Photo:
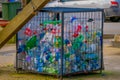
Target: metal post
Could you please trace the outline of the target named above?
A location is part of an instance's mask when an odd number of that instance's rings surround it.
[[[64,50],[64,13],[62,13],[61,16],[62,21],[61,34],[62,40],[61,53],[61,71],[60,80],[63,80],[63,62]]]
[[[18,47],[18,34],[16,34],[16,59],[15,66],[17,73],[18,71],[18,51],[17,53]]]
[[[104,21],[104,11],[102,9],[102,35],[101,48],[101,68],[100,72],[102,75],[102,70],[104,69],[104,65],[103,56],[103,29],[104,23],[103,25]]]

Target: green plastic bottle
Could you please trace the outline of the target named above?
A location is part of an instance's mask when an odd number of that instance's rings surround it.
[[[24,49],[28,50],[33,48],[36,47],[37,43],[36,45],[37,40],[37,36],[33,35],[35,36],[30,37],[26,43],[26,48]]]

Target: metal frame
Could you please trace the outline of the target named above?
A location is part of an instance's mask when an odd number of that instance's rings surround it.
[[[101,69],[100,73],[102,74],[102,70],[104,70],[104,66],[103,53],[103,30],[104,22],[105,18],[104,20],[105,16],[104,15],[104,10],[102,10],[102,20],[103,18],[101,25],[102,23],[102,39],[101,50],[102,48],[101,52],[102,50],[101,57]]]
[[[80,71],[73,73],[67,74],[63,74],[63,62],[64,48],[64,13],[68,13],[75,12],[73,13],[80,12],[85,12],[83,13],[88,12],[98,12],[98,11],[102,12],[102,19],[103,19],[101,25],[102,23],[102,30],[101,28],[102,32],[101,30],[102,34],[101,38],[103,38],[103,27],[104,17],[104,13],[103,12],[105,12],[101,9],[84,9],[74,8],[76,9],[72,8],[68,9],[68,11],[64,10],[66,11],[63,10],[62,12],[62,9],[66,9],[64,8],[63,7],[60,12],[58,8],[61,8],[59,7],[57,8],[52,9],[54,8],[46,8],[42,10],[39,11],[42,12],[50,12],[61,13],[62,17],[61,15],[62,23],[61,32],[62,30],[61,35],[62,39],[62,43],[61,50],[62,48],[61,57],[61,66],[60,71],[61,69],[61,74],[59,75],[55,74],[45,73],[43,72],[39,74],[44,74],[53,75],[60,76],[61,80],[63,79],[63,76],[68,75],[76,74],[83,73],[85,72]],[[103,54],[103,43],[102,45],[103,41],[104,40],[101,40],[102,44],[101,42],[101,52],[102,50],[101,55],[101,68],[97,70],[93,70],[93,71],[97,71],[100,70],[101,74],[104,67]],[[18,68],[18,57],[17,56],[18,52],[16,55],[16,70],[20,70]],[[18,49],[18,43],[16,44],[16,48]],[[18,34],[17,36],[17,41],[18,42]],[[31,72],[33,71],[28,71]],[[89,74],[89,71],[88,72]]]

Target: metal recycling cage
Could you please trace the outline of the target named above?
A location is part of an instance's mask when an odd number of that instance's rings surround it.
[[[18,33],[17,36],[17,46],[16,65],[16,69],[18,70],[22,70],[31,72],[48,74],[61,76],[69,74],[81,73],[97,71],[102,71],[103,67],[104,67],[103,62],[103,10],[101,9],[95,9],[75,8],[68,8],[59,7],[55,8],[43,8],[45,9],[39,11],[37,15],[30,20]]]

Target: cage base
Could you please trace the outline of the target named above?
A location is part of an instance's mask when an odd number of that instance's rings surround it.
[[[105,69],[95,69],[97,70],[88,71],[84,72],[86,71],[82,72],[82,71],[71,73],[63,74],[63,77],[68,77],[73,76],[84,75],[89,74],[87,75],[91,74],[95,74],[93,73],[97,74],[95,73],[102,74],[101,72]],[[24,73],[28,73],[37,74],[51,76],[56,78],[60,78],[62,76],[58,74],[49,73],[41,72],[42,73],[33,71],[25,70],[24,70],[20,68],[19,68],[17,69],[16,70],[17,73],[22,73],[20,72]]]

